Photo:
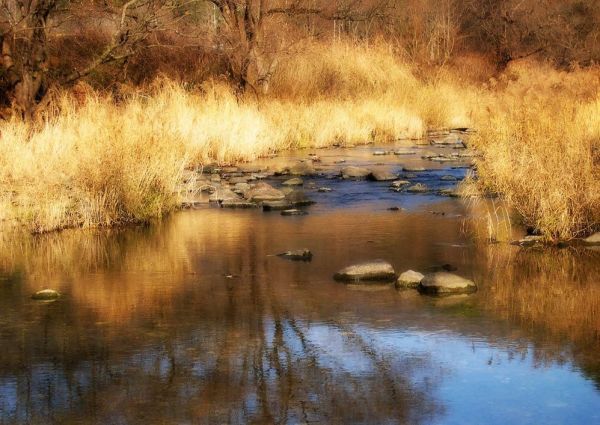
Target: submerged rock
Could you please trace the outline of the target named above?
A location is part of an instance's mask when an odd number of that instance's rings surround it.
[[[592,235],[585,239],[584,238],[584,243],[588,245],[600,245],[600,232],[597,232]]]
[[[274,201],[281,200],[285,198],[285,194],[281,191],[264,182],[259,182],[255,187],[246,192],[246,199],[257,202],[264,201]]]
[[[281,215],[286,216],[301,216],[308,215],[308,212],[302,210],[296,209],[286,209],[288,210],[283,210],[281,213]]]
[[[45,301],[49,301],[58,299],[61,295],[58,291],[50,289],[45,289],[35,293],[30,297],[35,300]]]
[[[383,260],[374,260],[376,261],[365,262],[347,267],[341,270],[334,275],[334,279],[338,281],[349,282],[372,281],[393,281],[396,277],[396,275],[392,265]]]
[[[412,270],[408,270],[400,275],[396,283],[396,288],[417,288],[420,283],[424,277],[424,275],[418,272]]]
[[[450,175],[445,175],[441,177],[440,180],[445,181],[457,181],[458,179],[457,177]]]
[[[371,172],[368,176],[369,179],[375,181],[389,181],[396,180],[398,175],[391,172],[382,170],[376,170]]]
[[[365,179],[370,174],[370,170],[360,167],[352,166],[348,166],[341,169],[341,175],[343,179]]]
[[[318,192],[325,193],[333,192],[331,191],[334,190],[328,187],[320,187],[319,189],[318,187]]]
[[[436,295],[453,294],[462,294],[475,292],[478,289],[474,282],[454,274],[446,272],[439,272],[425,275],[419,284],[418,288],[421,293]]]
[[[283,253],[277,254],[277,256],[294,261],[311,261],[313,256],[311,251],[307,249],[303,249],[299,250],[291,250]]]

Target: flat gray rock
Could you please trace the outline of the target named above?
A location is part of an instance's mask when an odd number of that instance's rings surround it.
[[[341,270],[334,275],[334,279],[338,281],[349,282],[374,281],[391,281],[395,280],[396,276],[393,266],[384,260],[376,260],[372,261],[361,263],[347,267]]]
[[[404,168],[403,166],[403,171],[408,172],[423,172],[427,170],[423,167],[415,166],[405,166]]]
[[[462,294],[475,292],[478,289],[474,282],[452,273],[444,272],[439,272],[435,273],[429,274],[422,279],[418,287],[419,291],[426,294],[440,295],[451,294]]]
[[[412,270],[408,270],[400,275],[396,283],[396,288],[417,288],[420,283],[424,277],[424,275],[418,272]]]

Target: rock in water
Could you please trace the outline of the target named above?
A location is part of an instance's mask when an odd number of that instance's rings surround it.
[[[313,256],[312,252],[307,249],[303,249],[299,250],[293,250],[278,254],[279,257],[287,259],[294,261],[311,261]]]
[[[418,183],[412,186],[407,189],[407,192],[414,193],[424,193],[429,191],[429,189],[426,185],[421,183]]]
[[[584,238],[584,243],[590,245],[600,245],[600,232],[597,232],[585,239]]]
[[[50,289],[46,289],[39,291],[32,295],[32,299],[46,301],[55,300],[59,298],[61,294],[57,291]]]
[[[264,182],[259,182],[255,187],[246,192],[246,199],[257,202],[266,201],[276,201],[285,199],[285,194],[281,191]]]
[[[424,277],[424,275],[418,272],[412,270],[408,270],[400,275],[396,283],[396,288],[417,288],[420,283]]]
[[[338,281],[349,282],[372,281],[392,281],[397,277],[391,264],[383,260],[376,260],[350,266],[341,270],[334,275],[334,279]]]
[[[282,185],[287,186],[299,186],[304,184],[304,181],[300,178],[293,178],[283,182]]]
[[[301,190],[294,190],[286,194],[286,201],[290,203],[293,207],[306,206],[313,205],[315,202],[308,198],[305,192]]]
[[[348,166],[341,169],[341,175],[343,179],[365,179],[370,174],[370,170],[360,167],[352,166]]]
[[[475,292],[478,289],[474,282],[454,274],[446,272],[439,272],[435,273],[429,274],[422,279],[418,287],[419,291],[426,294],[438,295],[453,294],[462,294]]]
[[[293,206],[292,205],[289,201],[285,200],[281,200],[283,201],[263,201],[262,206],[264,211],[279,211],[289,209]]]
[[[221,204],[222,209],[223,208],[238,209],[244,209],[255,208],[258,206],[255,203],[243,200],[224,200]]]
[[[396,180],[398,176],[396,174],[386,171],[377,170],[372,172],[371,172],[368,177],[370,180],[377,181],[391,181]]]
[[[311,176],[316,174],[316,171],[313,165],[313,161],[307,160],[309,161],[304,161],[294,165],[289,168],[289,173],[293,175],[304,176]]]
[[[413,166],[405,166],[404,168],[403,166],[403,171],[408,172],[423,172],[427,170],[423,167]]]

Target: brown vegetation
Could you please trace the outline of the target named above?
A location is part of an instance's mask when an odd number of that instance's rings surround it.
[[[550,239],[564,239],[589,233],[599,227],[599,71],[591,65],[600,58],[599,5],[583,0],[529,2],[506,0],[383,1],[365,0],[356,2],[215,0],[211,1],[145,0],[61,3],[50,0],[2,0],[0,11],[0,90],[5,119],[0,125],[2,161],[0,195],[5,223],[19,223],[36,232],[75,226],[94,226],[144,220],[163,214],[177,205],[176,184],[183,169],[211,161],[226,162],[252,159],[273,151],[294,147],[360,143],[422,136],[428,128],[476,126],[480,131],[474,142],[484,155],[478,166],[481,189],[502,194],[527,222]]]

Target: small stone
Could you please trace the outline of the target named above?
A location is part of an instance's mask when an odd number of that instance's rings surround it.
[[[439,272],[426,275],[421,281],[418,287],[419,291],[426,294],[438,295],[471,293],[476,291],[477,287],[474,282],[454,274],[446,272]]]
[[[31,298],[35,300],[45,301],[49,301],[58,299],[61,295],[59,292],[51,289],[44,289],[33,294]]]
[[[349,282],[372,281],[393,281],[396,277],[396,275],[392,265],[385,261],[381,260],[376,260],[350,266],[341,270],[334,275],[334,279],[340,281]]]
[[[300,178],[293,178],[283,182],[282,185],[287,186],[299,186],[304,184],[304,181]]]
[[[318,192],[325,193],[332,192],[333,189],[332,189],[328,187],[320,187],[319,189],[318,187]]]
[[[302,249],[300,250],[293,250],[278,254],[276,256],[294,261],[311,261],[313,256],[312,252],[307,249]]]
[[[308,215],[308,212],[302,210],[296,209],[286,209],[288,210],[283,210],[281,213],[281,215],[286,216],[301,216]]]
[[[442,196],[445,196],[457,198],[460,197],[460,194],[453,189],[442,189],[437,192],[437,193]]]
[[[375,156],[383,156],[388,154],[388,152],[380,150],[376,150],[378,151],[374,151],[373,154]]]
[[[399,189],[404,187],[411,184],[410,183],[410,182],[406,180],[397,180],[392,182],[390,187],[394,188],[395,189]]]
[[[600,232],[597,232],[593,234],[585,239],[584,238],[584,243],[588,245],[600,245]]]
[[[396,288],[417,288],[420,283],[424,277],[424,275],[418,272],[412,270],[408,270],[400,275],[396,283]]]
[[[407,189],[407,192],[414,193],[424,193],[429,191],[429,188],[425,185],[421,183],[418,183],[412,186]]]
[[[412,150],[397,150],[393,152],[395,156],[396,155],[412,155],[417,153],[416,151]]]

